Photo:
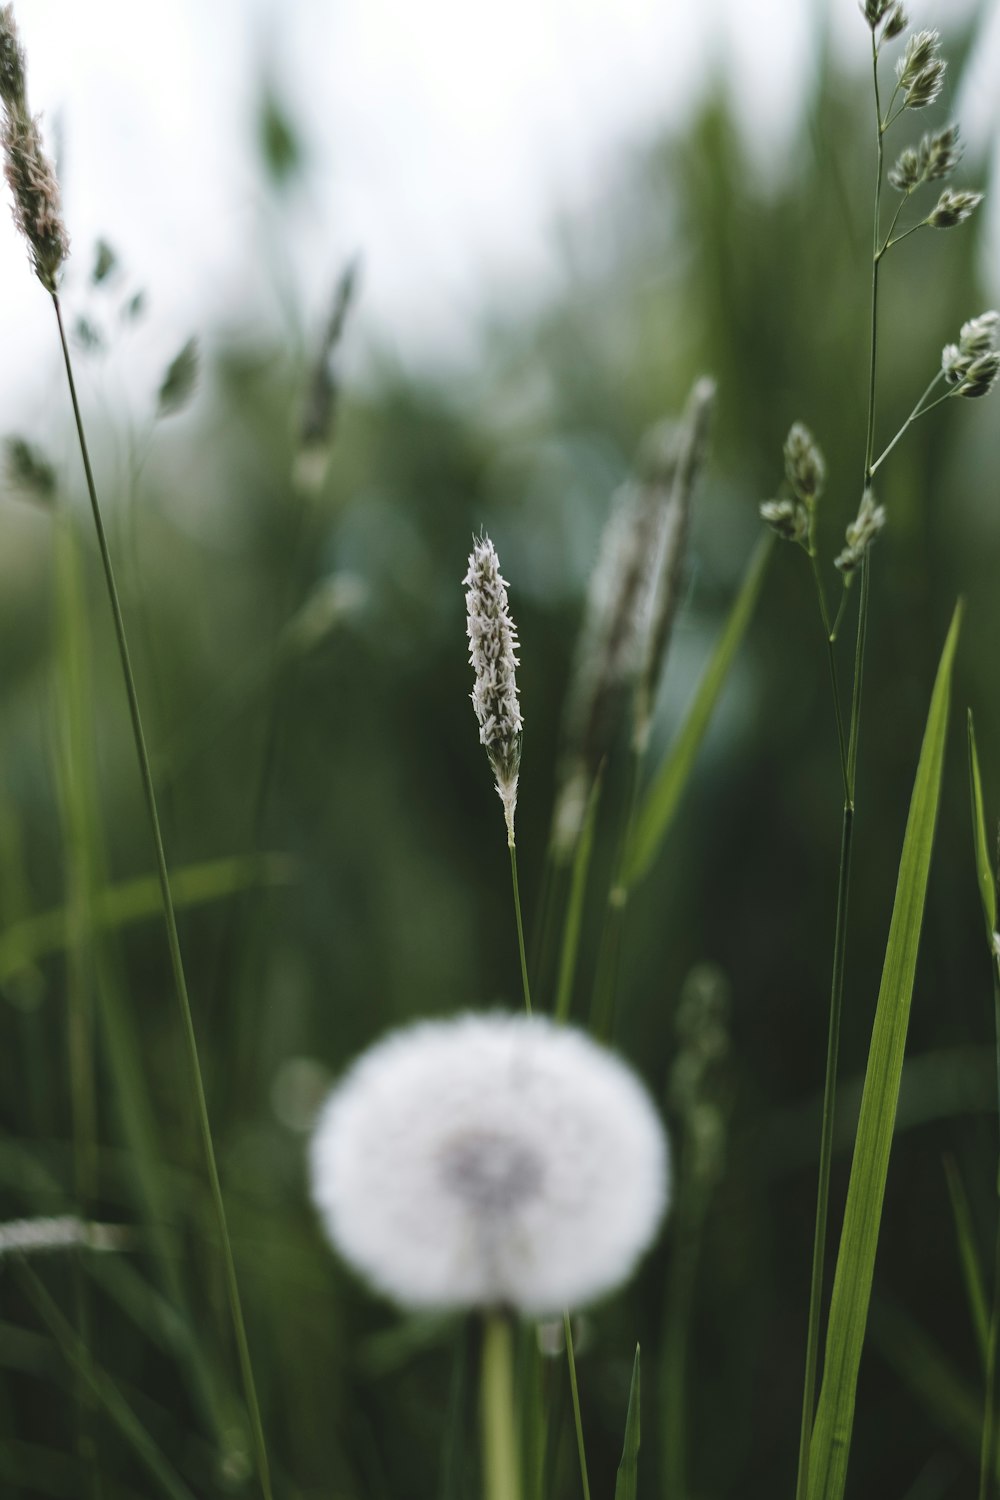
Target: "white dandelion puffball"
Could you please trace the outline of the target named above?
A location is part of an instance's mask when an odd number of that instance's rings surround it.
[[[667,1203],[669,1162],[664,1130],[646,1090],[626,1064],[580,1032],[536,1016],[495,1013],[424,1022],[390,1035],[361,1056],[322,1108],[311,1146],[312,1192],[328,1234],[341,1255],[378,1290],[408,1307],[512,1306],[529,1313],[548,1313],[587,1303],[625,1280],[654,1236]]]

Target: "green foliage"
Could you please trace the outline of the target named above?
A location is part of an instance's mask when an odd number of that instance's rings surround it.
[[[618,1469],[615,1490],[615,1500],[637,1500],[637,1485],[638,1457],[640,1442],[640,1348],[637,1344],[630,1386],[623,1449]]]

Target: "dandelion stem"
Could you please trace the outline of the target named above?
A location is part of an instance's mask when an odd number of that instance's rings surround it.
[[[531,1015],[532,1009],[523,928],[521,905],[519,890],[515,844],[512,835],[508,840],[510,856],[513,894],[518,940],[523,994],[526,1013]]]
[[[574,1414],[574,1418],[584,1500],[590,1500],[590,1491],[576,1369],[570,1313],[566,1310],[563,1315],[565,1341],[570,1382]]]
[[[154,788],[123,616],[91,464],[59,299],[53,291],[52,296],[80,450],[118,646],[141,779],[155,853],[168,946],[191,1075],[197,1119],[224,1261],[226,1286],[262,1490],[266,1500],[271,1500],[269,1469],[234,1260],[215,1155],[196,1038]]]
[[[483,1440],[483,1484],[485,1500],[521,1500],[519,1461],[513,1394],[512,1326],[508,1315],[495,1311],[485,1315],[481,1371],[481,1413]]]

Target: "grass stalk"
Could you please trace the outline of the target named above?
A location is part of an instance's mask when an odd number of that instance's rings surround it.
[[[224,1263],[226,1287],[255,1452],[259,1479],[265,1500],[271,1500],[270,1474],[235,1265],[216,1160],[196,1038],[153,782],[121,605],[88,450],[69,349],[58,295],[51,293],[80,450],[117,641],[144,796],[154,848],[169,951],[190,1071],[197,1119]]]
[[[523,995],[526,1013],[530,1015],[532,1011],[523,927],[517,868],[516,849],[512,834],[508,840],[511,866],[512,886],[517,931]]]
[[[590,1490],[577,1376],[570,1314],[567,1309],[563,1315],[564,1334],[574,1415],[574,1420],[582,1486],[583,1500],[590,1500]]]
[[[851,862],[855,808],[856,769],[860,729],[863,669],[870,587],[869,553],[866,549],[862,562],[849,732],[846,757],[833,643],[817,561],[812,558],[822,616],[826,627],[844,788],[844,796],[831,981],[831,990],[812,1261],[796,1493],[796,1500],[806,1500],[809,1487],[810,1446],[816,1409],[816,1388],[820,1345],[835,1108],[846,953]],[[878,79],[878,48],[872,32],[872,67],[876,128],[876,175],[874,199],[868,399],[863,487],[868,488],[873,472],[876,385],[877,375],[879,270],[882,253],[880,242],[880,213],[884,163],[883,128]]]
[[[485,1315],[481,1361],[481,1414],[483,1445],[483,1491],[485,1500],[521,1500],[520,1468],[513,1393],[513,1329],[510,1317],[503,1312],[493,1311]]]

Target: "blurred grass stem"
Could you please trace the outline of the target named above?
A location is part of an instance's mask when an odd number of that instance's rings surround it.
[[[568,1310],[563,1313],[563,1323],[574,1415],[577,1445],[580,1466],[582,1489],[584,1500],[590,1500],[590,1490],[582,1421],[573,1342],[571,1320]]]
[[[143,789],[153,839],[169,952],[192,1079],[195,1106],[224,1262],[226,1285],[262,1491],[267,1500],[272,1500],[269,1467],[235,1267],[215,1155],[201,1069],[152,777],[122,611],[91,465],[59,298],[53,291],[52,297],[86,481],[115,629]]]

